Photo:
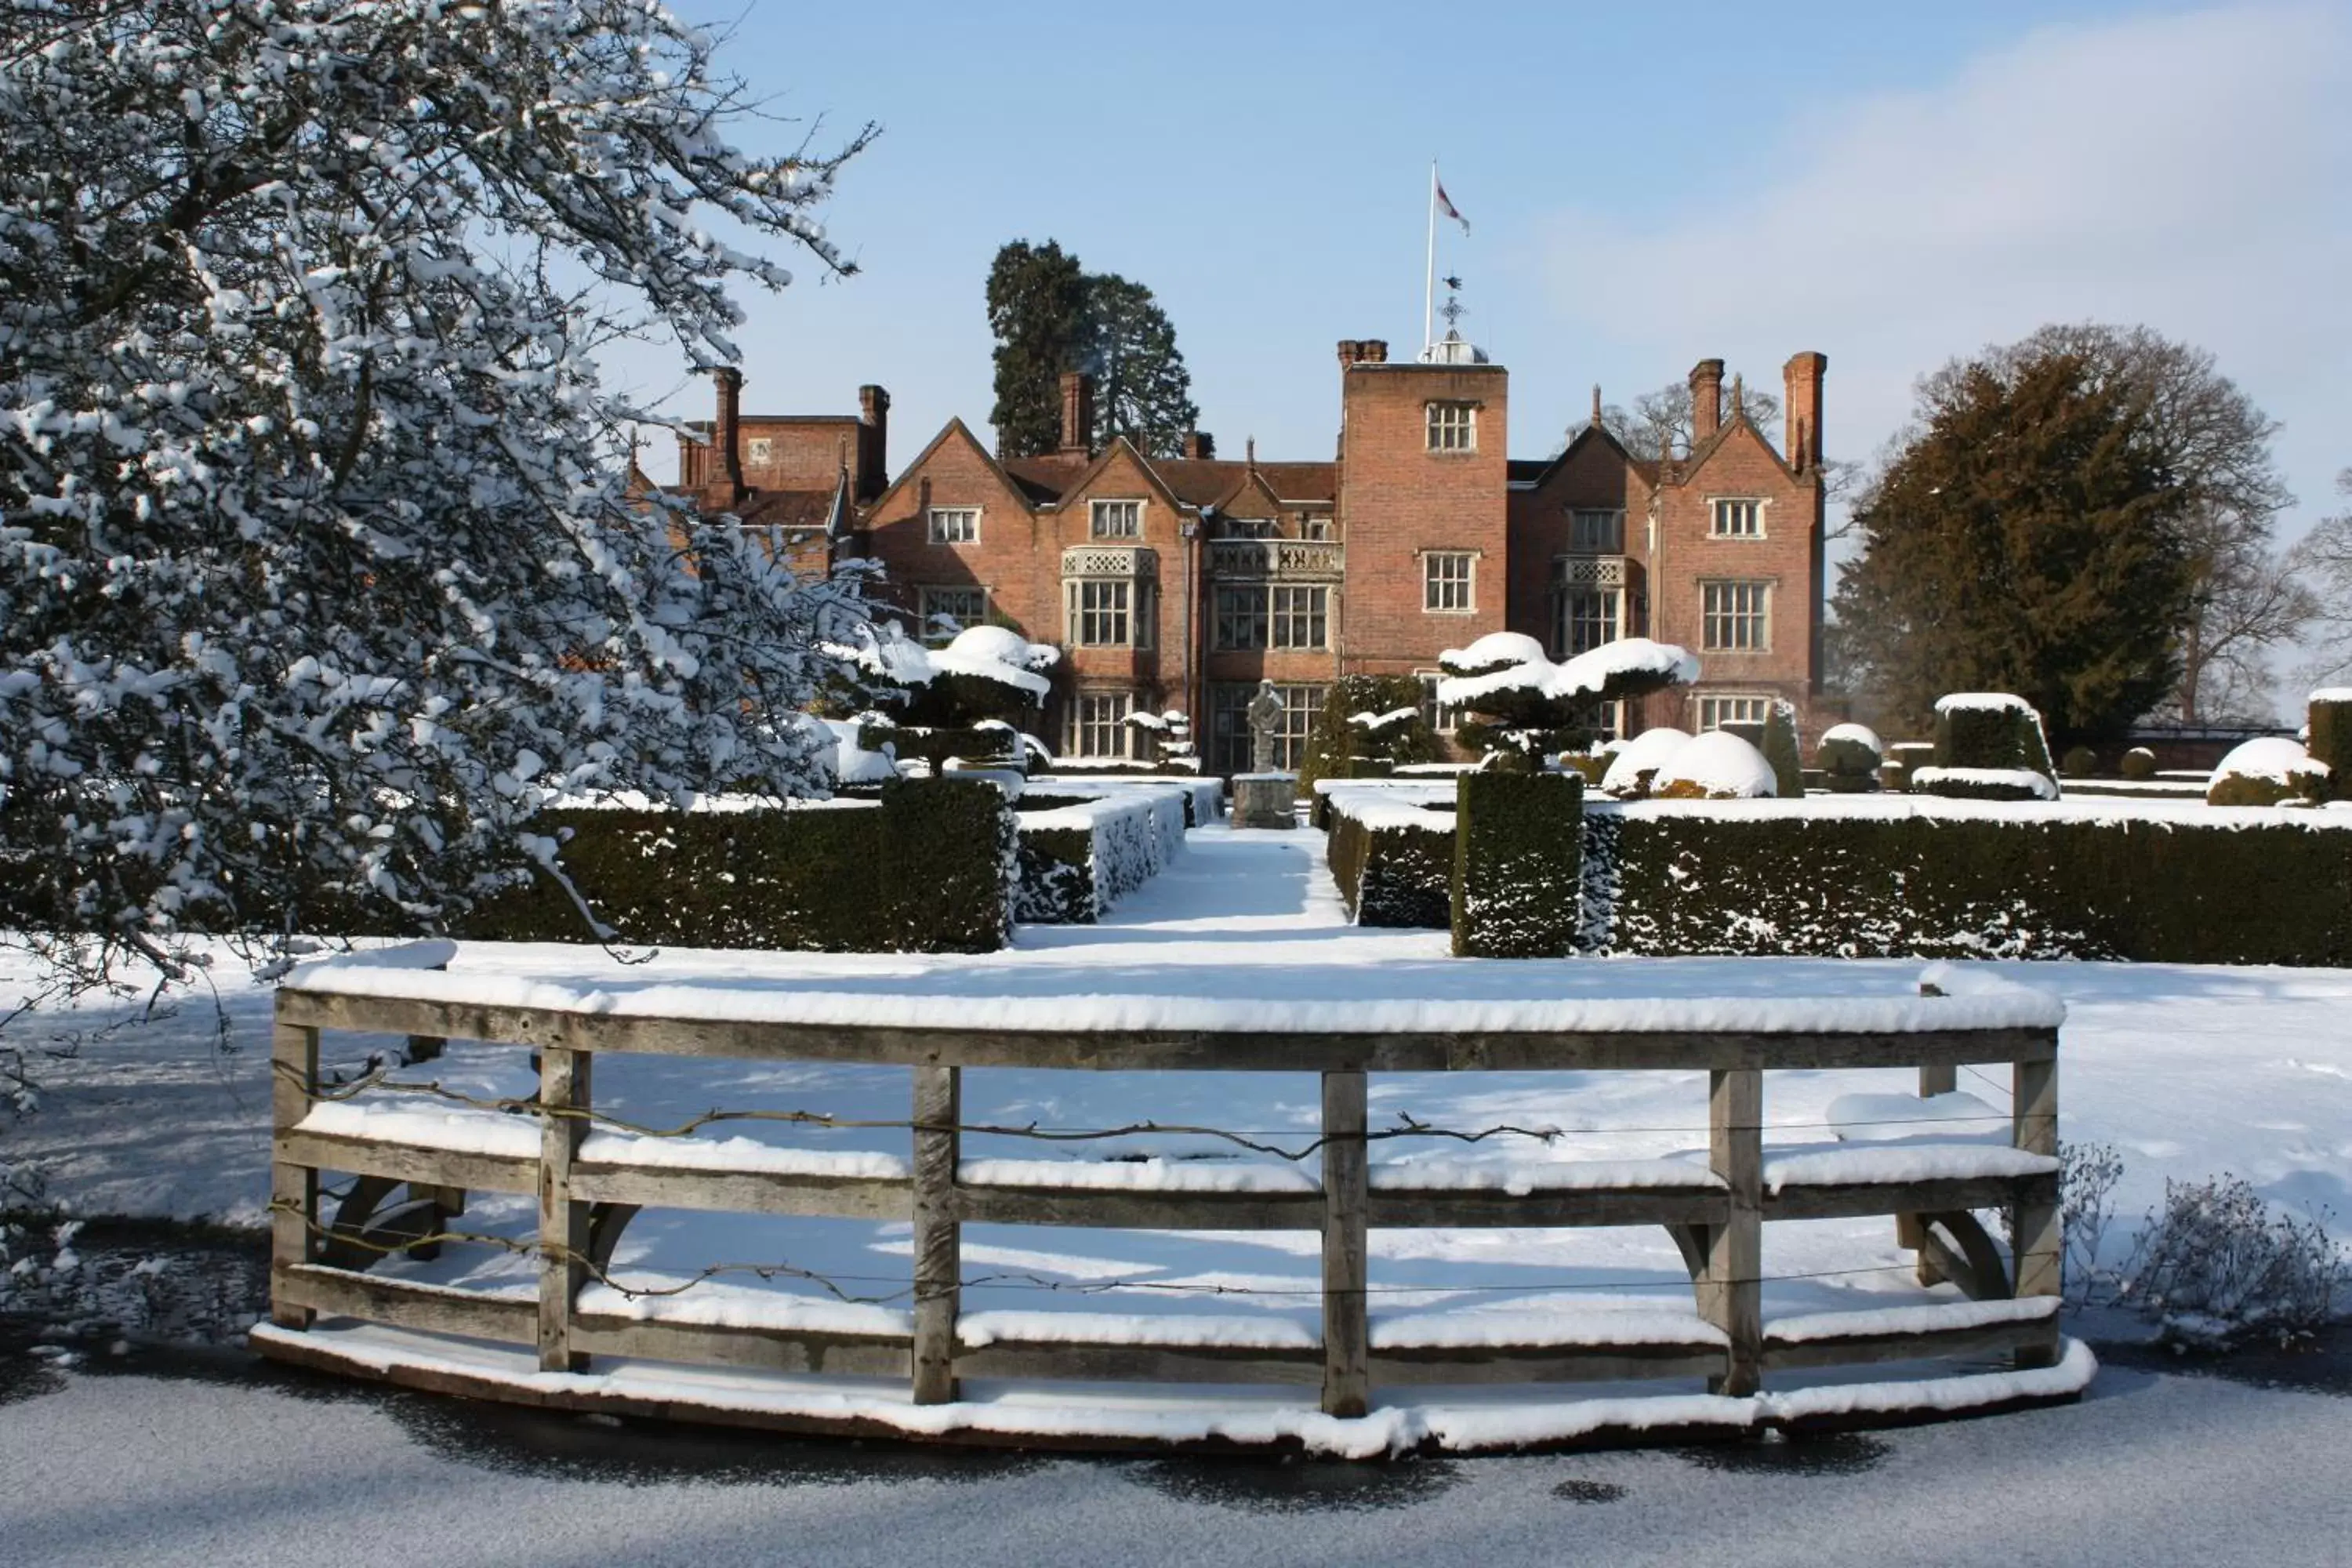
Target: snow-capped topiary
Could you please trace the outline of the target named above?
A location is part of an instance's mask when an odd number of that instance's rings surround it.
[[[1687,731],[1670,726],[1664,726],[1643,731],[1618,746],[1601,782],[1601,792],[1622,798],[1638,798],[1649,793],[1652,777],[1674,752],[1693,738]]]
[[[1548,753],[1580,748],[1591,737],[1589,714],[1598,704],[1641,696],[1696,679],[1699,663],[1685,649],[1643,638],[1622,638],[1555,665],[1533,637],[1507,632],[1488,634],[1464,649],[1446,650],[1439,658],[1447,674],[1437,683],[1436,700],[1473,715],[1457,731],[1462,742],[1525,770]]]
[[[1937,734],[1933,766],[1913,769],[1908,783],[1911,790],[1960,798],[1996,800],[2056,799],[2060,791],[2039,713],[2022,698],[2008,693],[1971,692],[1948,695],[1937,702]]]
[[[2325,799],[2331,772],[2326,763],[2312,757],[2300,743],[2284,737],[2263,737],[2242,743],[2224,757],[2215,771],[2207,792],[2208,804],[2218,805],[2273,805],[2294,801]]]
[[[1760,750],[1736,735],[1718,729],[1696,736],[1673,751],[1654,774],[1650,792],[1654,797],[1671,799],[1741,799],[1775,797],[1778,786],[1774,770]]]
[[[1835,793],[1866,793],[1878,789],[1885,750],[1875,732],[1860,723],[1836,724],[1824,731],[1817,750],[1817,765],[1821,768],[1829,788]]]

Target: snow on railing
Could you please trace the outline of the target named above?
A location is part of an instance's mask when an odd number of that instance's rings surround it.
[[[1813,1392],[1757,1394],[1768,1372],[2000,1350],[2036,1372],[1988,1378],[1979,1404],[2077,1393],[2092,1369],[2036,1308],[1764,1319],[1761,1228],[1770,1221],[1891,1214],[1920,1271],[1988,1302],[2056,1297],[2062,1252],[2056,1169],[2057,1013],[1999,980],[1938,965],[1916,998],[1788,1000],[1771,1033],[1767,1000],[1733,1017],[1697,999],[1635,1005],[1616,1021],[1569,1005],[1549,1026],[1502,1031],[1431,1022],[1366,1032],[1342,1005],[1262,1028],[1214,1030],[1162,997],[1107,1028],[1066,997],[1035,1010],[931,995],[923,1025],[772,994],[700,1006],[690,985],[619,995],[341,960],[303,971],[279,991],[275,1041],[272,1323],[255,1331],[263,1352],[446,1388],[596,1408],[616,1373],[581,1377],[592,1356],[908,1380],[911,1400],[757,1392],[761,1417],[783,1426],[942,1433],[991,1420],[956,1403],[961,1378],[1319,1383],[1324,1416],[1365,1417],[1376,1389],[1413,1384],[1705,1376],[1720,1397],[1710,1419],[1751,1425],[1782,1418]],[[1320,1331],[1129,1314],[961,1313],[961,1292],[976,1286],[1139,1296],[1212,1288],[1160,1279],[1055,1280],[1014,1265],[966,1272],[962,1223],[1321,1233]],[[1663,1225],[1689,1267],[1696,1310],[1427,1312],[1428,1279],[1402,1316],[1373,1312],[1368,1233],[1375,1229]],[[1368,1077],[1391,1071],[1692,1071],[1708,1075],[1702,1156],[1581,1163],[1511,1152],[1563,1136],[1550,1125],[1371,1123]],[[967,1121],[960,1075],[970,1066],[1132,1073],[1288,1071],[1320,1075],[1320,1127],[1293,1135],[1146,1121],[1103,1129]],[[868,1121],[776,1106],[714,1110],[672,1126],[641,1125],[595,1103],[590,1069],[597,1057],[649,1054],[911,1068],[909,1114]],[[911,1281],[888,1290],[782,1260],[649,1271],[615,1263],[623,1228],[643,1205],[911,1224]],[[2005,1113],[1962,1095],[1931,1105],[1864,1096],[1832,1110],[1837,1135],[1885,1123],[1993,1122],[1998,1128],[1783,1152],[1767,1147],[1763,1093],[1769,1070],[1917,1066],[1923,1093],[1945,1094],[1959,1064],[2006,1063],[2014,1101]],[[520,1099],[478,1094],[394,1068],[339,1085],[320,1075],[322,1029],[426,1035],[534,1049],[538,1088]],[[452,1245],[497,1247],[533,1263],[536,1289],[454,1288],[367,1273],[371,1261]],[[781,1148],[729,1131],[749,1123],[896,1129],[911,1154]],[[527,1237],[457,1224],[472,1191],[534,1195],[539,1225]],[[1118,1151],[1112,1160],[964,1158],[970,1136]],[[532,1346],[537,1374],[493,1373],[480,1352],[415,1333]],[[705,1372],[664,1408],[751,1395]],[[1360,1439],[1325,1433],[1345,1453],[1424,1429],[1386,1415]],[[1969,1215],[1998,1205],[2013,1214],[2014,1264]],[[1130,1158],[1139,1139],[1164,1148],[1223,1147],[1227,1160]],[[322,1326],[334,1317],[404,1330],[397,1344]],[[324,1173],[358,1173],[331,1218],[320,1205]],[[749,1289],[741,1275],[813,1286],[824,1298]],[[1127,1431],[1084,1417],[1033,1436]],[[1213,1288],[1243,1297],[1268,1290],[1239,1279]],[[1969,1404],[1938,1379],[1936,1407]]]

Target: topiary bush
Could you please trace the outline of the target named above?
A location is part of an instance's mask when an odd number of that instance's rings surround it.
[[[1817,749],[1816,761],[1824,776],[1825,786],[1833,793],[1870,793],[1880,787],[1885,751],[1875,733],[1861,724],[1839,724],[1825,731]]]
[[[2312,691],[2307,701],[2307,750],[2311,758],[2326,766],[2326,798],[2352,801],[2352,687]]]
[[[1341,803],[1326,794],[1318,804],[1328,819],[1327,858],[1334,880],[1355,923],[1361,926],[1443,928],[1450,925],[1454,851],[1454,815],[1383,803]]]
[[[2095,752],[2087,746],[2076,745],[2066,752],[2061,763],[2062,771],[2066,778],[2087,780],[2095,776],[2098,767],[2098,760]]]
[[[2153,752],[2144,747],[2133,747],[2126,752],[2121,758],[2119,771],[2123,779],[2138,782],[2152,780],[2158,772],[2157,760]]]
[[[1775,775],[1777,795],[1785,799],[1801,799],[1805,789],[1799,740],[1795,706],[1782,699],[1771,700],[1759,748]]]
[[[2219,806],[2268,806],[2324,799],[2329,787],[2329,769],[2308,754],[2301,744],[2284,737],[2262,737],[2235,747],[2216,768],[2207,791],[2207,803]]]
[[[1525,774],[1490,772],[1465,775],[1460,782],[1449,901],[1453,952],[1458,956],[1501,958],[1562,956],[1574,952],[1580,924],[1583,780],[1570,773]]]
[[[1958,693],[1937,700],[1937,729],[1933,766],[1913,771],[1909,786],[1914,791],[1958,798],[2012,801],[2058,798],[2058,786],[2038,712],[2022,699],[2008,693]]]
[[[1387,776],[1399,764],[1443,761],[1445,748],[1420,712],[1424,692],[1419,679],[1411,675],[1376,676],[1341,676],[1331,688],[1309,733],[1298,772],[1298,793],[1309,796],[1318,779]],[[1359,717],[1387,722],[1354,723]]]

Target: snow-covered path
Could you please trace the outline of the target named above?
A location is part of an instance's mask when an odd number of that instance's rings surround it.
[[[2352,1518],[2341,1469],[2352,1401],[2110,1368],[2083,1405],[1813,1445],[1485,1459],[1365,1468],[941,1455],[604,1426],[417,1395],[278,1391],[261,1377],[197,1382],[70,1373],[0,1411],[0,1558],[15,1568],[205,1563],[266,1568],[404,1564],[876,1565],[1032,1568],[1038,1564],[1341,1563],[1356,1568],[1584,1563],[1880,1568],[1894,1563],[2141,1567],[2152,1563],[2342,1564]]]

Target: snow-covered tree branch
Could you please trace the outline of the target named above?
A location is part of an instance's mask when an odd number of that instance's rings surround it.
[[[852,585],[795,580],[755,532],[692,521],[624,493],[625,405],[600,389],[589,352],[618,334],[662,334],[704,366],[733,359],[731,286],[787,284],[786,251],[835,274],[851,268],[815,217],[837,171],[872,132],[777,158],[741,153],[728,137],[754,105],[714,69],[711,41],[642,0],[1,0],[0,132],[11,152],[0,170],[0,842],[12,924],[90,931],[157,957],[181,934],[316,921],[429,928],[540,853],[526,824],[550,792],[619,786],[663,795],[725,784],[792,795],[820,787],[796,709],[834,665],[815,646],[863,619]]]

